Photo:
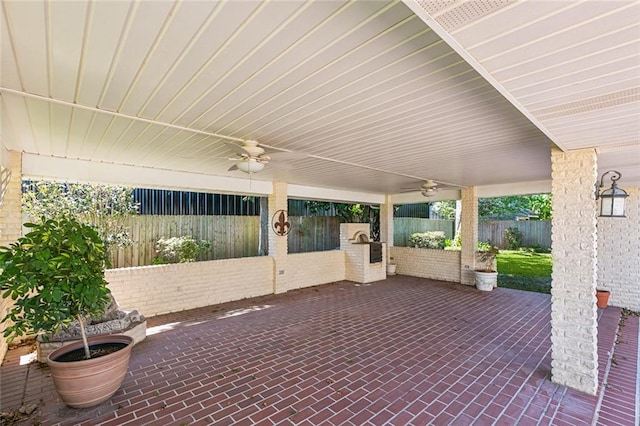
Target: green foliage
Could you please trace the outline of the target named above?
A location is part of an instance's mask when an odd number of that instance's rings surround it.
[[[197,240],[190,236],[181,236],[158,240],[156,244],[156,256],[153,261],[153,264],[181,263],[190,262],[195,262],[199,256],[211,248],[211,242],[204,240]]]
[[[479,246],[479,250],[477,254],[477,260],[482,263],[484,263],[484,267],[481,271],[495,271],[494,265],[497,256],[500,252],[498,248],[492,245],[488,247],[480,249],[480,243]]]
[[[552,203],[551,194],[537,194],[529,196],[530,209],[537,213],[540,220],[552,220]]]
[[[333,207],[341,223],[371,223],[371,236],[373,240],[379,240],[380,232],[379,207],[375,206],[359,204],[353,204],[337,203],[313,201],[310,200],[305,202],[306,206],[312,214],[330,210]]]
[[[504,237],[507,243],[508,249],[513,250],[520,248],[522,246],[524,235],[517,227],[510,227],[504,230]]]
[[[456,212],[456,200],[446,200],[444,201],[440,201],[434,202],[432,208],[434,212],[444,219],[449,220],[454,220]]]
[[[114,246],[127,246],[132,242],[124,224],[126,219],[138,212],[138,205],[134,202],[132,189],[123,187],[91,184],[70,184],[47,181],[39,181],[25,186],[25,191],[22,198],[23,209],[35,223],[52,219],[57,220],[68,216],[76,218],[79,222],[94,227],[109,249]]]
[[[411,246],[420,248],[439,249],[445,249],[445,233],[442,231],[429,231],[422,233],[415,233],[411,234],[410,241]]]
[[[510,218],[519,214],[524,211],[531,211],[536,213],[541,220],[550,220],[552,215],[550,194],[535,194],[537,195],[516,196],[512,196],[492,198],[482,198],[478,200],[479,216],[480,220],[487,220],[491,218],[498,219]]]
[[[477,243],[477,250],[480,251],[489,251],[492,246],[493,245],[489,242],[485,242],[479,241]]]
[[[104,270],[108,262],[107,253],[103,242],[94,229],[71,218],[62,218],[58,220],[48,219],[39,224],[28,223],[23,226],[32,229],[29,233],[8,247],[0,247],[0,291],[3,298],[10,298],[15,302],[14,306],[2,320],[14,323],[5,329],[4,334],[11,341],[18,336],[43,332],[54,333],[63,325],[67,325],[78,316],[98,316],[102,314],[110,292],[104,277]]]

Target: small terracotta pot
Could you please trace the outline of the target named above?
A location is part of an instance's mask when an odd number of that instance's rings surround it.
[[[606,290],[598,290],[596,291],[597,303],[597,307],[601,309],[605,309],[608,305],[609,295],[610,297],[610,292]]]

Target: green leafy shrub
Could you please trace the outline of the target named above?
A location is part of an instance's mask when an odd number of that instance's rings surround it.
[[[504,237],[507,243],[508,249],[513,250],[517,249],[522,246],[524,235],[517,227],[508,227],[504,232]]]
[[[93,227],[80,223],[75,218],[63,218],[56,220],[46,220],[39,224],[27,223],[24,226],[32,230],[8,247],[0,247],[0,290],[3,298],[14,300],[14,304],[2,321],[12,324],[5,328],[4,335],[10,342],[14,337],[42,332],[47,333],[56,333],[61,326],[67,325],[75,319],[79,320],[87,359],[89,354],[82,318],[88,316],[97,316],[101,315],[109,298],[109,290],[104,275],[104,269],[109,264],[105,244]]]
[[[195,262],[199,256],[211,248],[211,242],[204,240],[197,240],[190,236],[181,236],[158,240],[156,244],[156,256],[153,261],[153,264],[161,264],[176,263]]]
[[[488,251],[492,246],[493,245],[489,242],[486,242],[478,241],[477,246],[477,250],[480,251]]]
[[[499,249],[494,246],[489,246],[488,248],[481,250],[477,252],[477,260],[485,265],[482,269],[478,269],[479,271],[490,272],[495,272],[496,270],[495,264],[497,256],[499,253]]]
[[[138,205],[134,200],[132,188],[94,184],[83,184],[63,183],[48,181],[41,181],[25,184],[22,199],[22,209],[35,224],[49,219],[58,220],[65,217],[73,217],[80,223],[92,226],[98,233],[105,243],[108,249],[112,247],[123,247],[133,244],[125,224],[130,216],[138,214]]]
[[[428,231],[430,232],[418,233],[412,233],[410,239],[410,243],[413,247],[435,249],[444,249],[445,245],[445,233],[442,231]]]

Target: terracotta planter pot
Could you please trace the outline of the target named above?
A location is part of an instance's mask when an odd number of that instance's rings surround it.
[[[82,342],[76,342],[62,347],[52,352],[47,358],[56,389],[62,400],[70,407],[79,408],[92,407],[110,398],[120,387],[128,370],[130,356],[133,345],[133,338],[123,335],[103,335],[90,337],[88,341],[90,346],[102,344],[114,343],[125,344],[125,347],[115,352],[100,357],[77,361],[63,362],[55,361],[63,355],[83,347]]]
[[[610,292],[606,290],[597,290],[596,293],[597,303],[597,307],[601,309],[605,309],[608,305],[608,301],[610,296]]]

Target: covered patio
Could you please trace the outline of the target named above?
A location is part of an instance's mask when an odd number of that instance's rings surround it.
[[[286,212],[289,199],[368,204],[379,207],[384,257],[376,266],[383,280],[385,263],[394,255],[403,276],[369,286],[348,284],[318,289],[318,304],[296,311],[299,289],[346,280],[361,282],[345,249],[290,255],[284,236],[269,231],[267,256],[106,271],[108,282],[122,307],[152,317],[200,308],[207,313],[174,325],[175,329],[152,335],[135,350],[132,372],[118,396],[99,410],[115,424],[163,413],[187,419],[199,410],[234,422],[260,415],[279,420],[318,423],[343,413],[351,423],[408,420],[403,416],[443,416],[464,424],[468,417],[527,421],[540,394],[543,420],[556,423],[573,413],[581,421],[596,413],[610,356],[597,336],[616,327],[619,308],[640,311],[640,94],[639,4],[633,1],[511,2],[389,0],[371,1],[121,1],[32,2],[5,0],[0,8],[2,71],[0,81],[0,246],[12,243],[22,235],[21,187],[23,179],[83,182],[261,197],[267,217]],[[541,193],[552,194],[552,297],[495,290],[489,298],[471,289],[476,263],[479,198]],[[461,251],[410,250],[393,246],[393,213],[396,205],[459,199]],[[621,177],[618,185],[628,192],[625,217],[598,217],[597,183],[603,175]],[[271,297],[292,309],[269,308],[218,321],[210,306],[257,296]],[[20,406],[6,386],[14,381],[11,352],[3,365],[3,408]],[[22,395],[32,396],[31,382],[49,383],[42,370],[24,367]],[[45,419],[77,415],[58,408],[46,389],[42,414]],[[611,290],[611,308],[600,316],[595,305],[596,286]],[[356,298],[341,312],[344,294],[373,292],[367,304]],[[3,297],[0,312],[6,313],[14,302]],[[0,358],[8,352],[7,340],[0,339]],[[200,358],[212,363],[197,373]],[[250,325],[263,334],[244,334]],[[215,343],[205,338],[216,329]]]
[[[344,281],[338,283],[150,318],[148,338],[135,347],[129,372],[121,389],[110,400],[90,409],[69,409],[57,398],[46,367],[20,363],[20,356],[27,356],[29,347],[10,351],[1,371],[3,412],[36,403],[37,410],[24,420],[25,424],[108,425],[274,425],[424,425],[428,424],[523,425],[633,425],[638,423],[637,401],[638,317],[628,317],[620,329],[621,309],[610,307],[598,314],[599,392],[594,397],[551,382],[550,295],[497,288],[491,295],[457,284],[396,275],[384,281],[362,285]]]

